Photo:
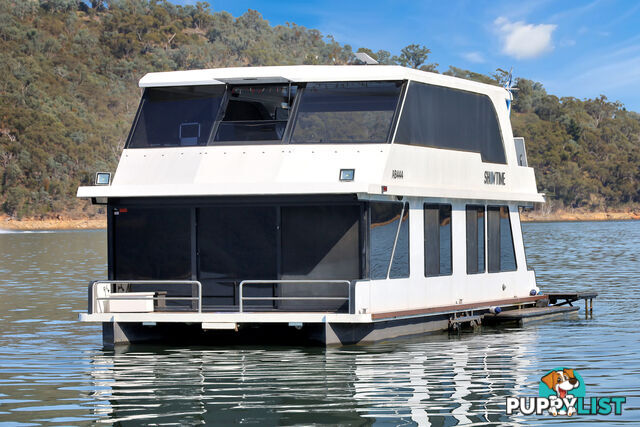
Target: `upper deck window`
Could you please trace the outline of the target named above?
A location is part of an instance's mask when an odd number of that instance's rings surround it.
[[[383,143],[387,142],[402,86],[402,82],[338,82],[336,83],[309,83],[302,94],[291,141],[293,143]]]
[[[196,86],[149,88],[145,90],[137,118],[127,148],[186,146],[206,145],[224,93],[224,86]]]
[[[410,82],[394,142],[440,148],[476,152],[481,154],[482,161],[486,162],[506,164],[503,142],[495,110],[490,98],[486,95],[433,85]]]
[[[223,142],[278,141],[282,140],[288,122],[290,109],[297,90],[297,86],[283,85],[262,85],[260,86],[236,86],[229,89],[229,95],[224,114],[218,126],[214,142]]]

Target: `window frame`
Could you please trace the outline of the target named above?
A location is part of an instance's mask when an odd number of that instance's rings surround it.
[[[487,231],[486,235],[487,257],[486,263],[487,267],[487,273],[491,274],[518,271],[518,262],[516,253],[516,249],[513,230],[514,230],[513,224],[511,220],[511,210],[509,205],[486,205],[486,212]],[[489,211],[493,208],[498,210],[498,236],[500,240],[500,248],[498,260],[499,260],[499,269],[496,271],[491,271],[490,268],[491,263],[489,259],[490,252],[489,247],[489,232],[488,228],[490,223],[489,218]],[[507,217],[509,224],[509,230],[511,238],[511,250],[513,251],[514,267],[513,269],[505,270],[502,265],[502,224],[499,212],[501,208],[506,208],[507,212]]]
[[[295,108],[294,113],[290,118],[285,135],[287,137],[286,144],[299,145],[328,144],[327,145],[335,144],[337,145],[360,144],[391,144],[396,131],[401,110],[404,104],[406,91],[408,84],[408,80],[353,80],[343,81],[339,80],[335,81],[306,82],[298,84],[299,92],[296,96]],[[313,83],[331,84],[350,83],[369,83],[393,83],[400,84],[400,88],[387,133],[386,139],[382,142],[376,141],[353,141],[329,142],[325,143],[319,142],[293,142],[292,139],[298,117],[299,107],[308,84]]]
[[[178,87],[223,86],[218,84],[208,84],[206,85],[188,85],[182,86],[178,85],[162,86],[155,86],[145,87],[141,95],[136,112],[125,141],[124,149],[151,149],[174,148],[188,149],[191,148],[201,148],[209,146],[212,133],[217,128],[219,116],[227,96],[227,90],[226,85],[219,103],[217,113],[211,126],[211,131],[206,143],[202,145],[185,145],[153,146],[131,147],[132,140],[139,123],[149,90]]]
[[[405,279],[411,277],[411,251],[410,214],[411,209],[408,201],[376,201],[368,202],[365,211],[367,212],[366,231],[366,259],[367,265],[366,278],[369,280],[388,280]],[[372,244],[371,232],[372,218],[372,204],[391,204],[402,205],[402,209],[400,213],[399,223],[395,231],[393,243],[389,256],[389,260],[386,266],[386,272],[384,277],[373,278],[371,274],[372,268],[371,262]],[[407,243],[407,275],[405,276],[391,278],[391,271],[393,267],[393,263],[396,253],[397,244],[400,238],[400,234],[402,227],[403,219],[405,211],[407,215],[407,232],[408,236]]]
[[[292,86],[297,86],[296,94],[290,107],[289,115],[282,138],[278,140],[262,140],[240,141],[214,141],[226,113],[227,108],[231,99],[230,95],[234,88],[239,87],[247,87],[256,86],[265,87],[269,86],[273,87],[286,86],[288,85],[283,83],[247,84],[226,84],[224,95],[221,101],[220,107],[207,142],[206,146],[226,146],[249,145],[275,145],[288,144],[288,139],[290,135],[292,124],[295,120],[295,116],[297,116],[297,108],[302,92],[303,84],[288,81],[289,92]]]
[[[317,142],[292,142],[293,133],[297,122],[300,103],[308,84],[317,82],[289,82],[288,86],[297,86],[296,94],[293,100],[283,136],[280,140],[230,141],[214,141],[224,117],[230,100],[230,94],[234,87],[249,86],[283,86],[283,83],[247,84],[225,84],[223,94],[221,98],[217,113],[210,130],[206,144],[190,146],[183,145],[161,146],[131,147],[130,144],[140,119],[142,110],[145,103],[147,92],[152,89],[174,87],[181,87],[177,85],[171,86],[146,87],[143,92],[126,139],[125,149],[170,148],[180,148],[184,149],[196,147],[252,145],[279,145],[288,144],[303,145],[322,144],[335,145],[354,144],[392,144],[401,116],[401,112],[405,102],[409,80],[364,80],[353,81],[349,80],[325,81],[319,82],[329,84],[375,82],[380,83],[394,83],[399,84],[400,88],[385,140],[381,142],[375,141],[357,141],[321,143]],[[208,85],[195,85],[189,85],[195,87]]]
[[[476,255],[476,266],[478,271],[474,272],[469,272],[469,257],[468,244],[465,245],[466,265],[466,274],[471,275],[484,274],[488,272],[487,259],[487,206],[479,204],[467,204],[465,207],[465,215],[470,209],[476,212],[476,225],[477,223],[477,214],[482,208],[483,216],[483,231],[482,229],[483,236],[482,240],[483,244],[483,259],[482,270],[480,270],[480,264],[477,263],[480,252],[478,249]],[[465,232],[466,242],[469,238],[467,225],[468,223],[468,217],[465,217]],[[480,242],[479,236],[476,234],[476,243]],[[479,233],[479,227],[476,228],[476,233]]]
[[[387,272],[387,280],[403,279],[411,277],[411,243],[410,220],[410,206],[409,202],[404,202],[402,212],[401,210],[400,218],[393,247],[389,265]],[[407,217],[406,221],[407,233],[407,271],[406,276],[391,277],[391,273],[393,268],[396,252],[402,229],[405,214],[405,210]]]
[[[453,276],[453,207],[451,203],[435,203],[423,202],[423,246],[424,250],[423,257],[423,272],[425,278]],[[427,217],[426,219],[427,207],[438,207],[438,215],[440,215],[440,210],[442,206],[447,206],[450,210],[449,241],[449,243],[450,273],[441,273],[441,256],[442,243],[438,234],[439,241],[438,250],[439,257],[438,268],[438,274],[427,274],[427,229],[426,225]],[[438,233],[440,233],[440,226],[438,222]]]

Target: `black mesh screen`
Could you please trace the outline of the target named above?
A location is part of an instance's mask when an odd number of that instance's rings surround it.
[[[115,279],[148,280],[191,280],[191,259],[190,208],[119,208],[114,216],[114,269]]]
[[[203,293],[206,297],[204,303],[208,305],[228,305],[237,303],[237,288],[240,280],[253,279],[267,280],[277,278],[277,208],[266,206],[222,207],[198,208],[197,240],[198,244],[199,278],[203,286]],[[246,287],[244,296],[273,296],[273,287],[268,285],[254,285]],[[271,301],[265,300],[246,303],[250,305],[272,305]]]
[[[410,82],[394,142],[474,152],[480,153],[484,162],[499,163],[506,164],[502,138],[496,114],[490,98],[485,95],[439,86]]]

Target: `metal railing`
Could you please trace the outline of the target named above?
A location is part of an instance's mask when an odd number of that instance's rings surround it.
[[[202,313],[202,285],[199,281],[187,280],[100,280],[91,282],[89,286],[90,292],[90,305],[91,313],[96,313],[97,306],[99,301],[119,301],[142,300],[147,301],[151,300],[156,301],[198,301],[197,312]],[[155,296],[151,297],[143,296],[133,296],[124,298],[120,297],[97,297],[97,286],[99,285],[172,285],[191,285],[192,289],[194,285],[197,289],[197,296],[185,297],[181,297]],[[125,295],[129,292],[112,293],[111,295]],[[167,286],[167,290],[171,287]]]
[[[322,301],[337,300],[348,301],[348,312],[351,312],[351,282],[348,280],[242,280],[239,285],[239,312],[244,312],[244,301],[260,300],[267,301],[285,301],[289,300],[308,301]],[[346,285],[348,292],[348,297],[324,297],[320,296],[302,297],[269,297],[265,296],[253,297],[245,297],[243,294],[244,285],[277,285],[280,284],[327,284]]]

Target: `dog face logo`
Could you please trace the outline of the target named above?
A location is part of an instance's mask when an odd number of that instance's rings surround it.
[[[574,370],[566,368],[560,371],[551,371],[540,380],[551,389],[556,392],[557,396],[562,399],[567,396],[567,392],[579,387],[580,381],[575,377]]]
[[[585,388],[581,377],[573,369],[563,368],[558,368],[549,372],[541,378],[539,389],[541,397],[547,397],[552,400],[559,399],[558,405],[552,405],[549,409],[549,413],[554,416],[559,415],[573,416],[577,411],[575,407],[577,397],[584,397],[585,393]]]

